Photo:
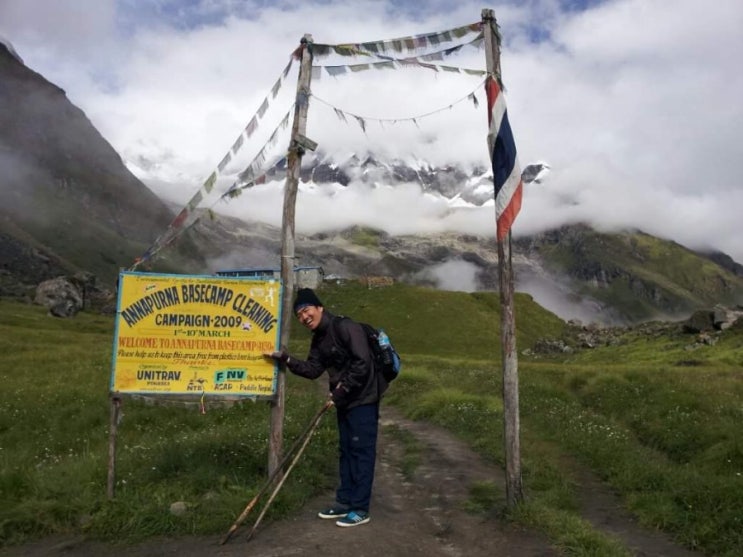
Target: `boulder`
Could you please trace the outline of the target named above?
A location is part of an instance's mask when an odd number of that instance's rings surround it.
[[[714,312],[707,310],[698,310],[691,315],[686,321],[682,323],[682,329],[684,333],[695,334],[707,331],[710,331],[714,329]]]
[[[532,351],[536,354],[557,354],[561,353],[566,354],[570,354],[574,352],[573,348],[560,339],[544,338],[539,338],[535,343]]]
[[[743,317],[743,311],[737,309],[729,308],[721,305],[717,305],[711,310],[699,310],[692,314],[687,320],[682,323],[682,328],[685,333],[695,334],[712,331],[723,331],[733,326],[737,320]]]
[[[58,277],[40,283],[37,288],[34,302],[48,308],[51,315],[58,317],[71,317],[75,315],[83,309],[84,301],[83,295],[78,286],[65,277]]]
[[[728,308],[720,305],[714,306],[714,325],[717,330],[725,330],[731,327],[743,316],[743,312],[739,309]]]

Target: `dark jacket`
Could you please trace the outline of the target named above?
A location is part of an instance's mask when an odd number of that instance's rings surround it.
[[[324,308],[320,323],[313,333],[309,353],[305,362],[291,357],[287,364],[288,369],[295,374],[310,379],[316,379],[327,370],[329,378],[329,387],[338,408],[350,408],[379,401],[384,385],[383,379],[378,379],[374,368],[366,334],[360,325],[349,318],[334,316]],[[336,389],[340,383],[342,388]]]

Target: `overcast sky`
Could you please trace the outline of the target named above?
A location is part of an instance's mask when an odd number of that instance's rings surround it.
[[[589,221],[600,228],[636,227],[694,248],[710,247],[724,251],[743,263],[743,190],[741,183],[743,107],[743,4],[738,0],[693,1],[689,0],[542,0],[485,3],[466,0],[320,0],[300,2],[253,0],[0,0],[0,36],[10,41],[27,65],[64,89],[145,183],[160,194],[184,205],[214,169],[276,83],[303,35],[309,32],[316,43],[360,43],[440,31],[479,21],[482,7],[494,8],[503,37],[502,70],[511,122],[522,166],[539,159],[554,168],[545,183],[528,185],[514,234],[531,233],[566,222]],[[313,78],[307,135],[337,157],[372,149],[396,157],[487,166],[485,98],[481,76],[408,68]],[[302,191],[298,201],[298,230],[309,231],[361,222],[399,233],[447,228],[494,234],[493,207],[453,213],[443,203],[424,197],[413,187],[335,192]],[[230,186],[230,172],[253,159],[294,101],[298,67],[295,63],[255,133],[217,187]],[[218,203],[212,208],[278,224],[281,212],[281,183],[254,189],[232,203]],[[485,70],[485,50],[466,46],[440,64]],[[266,149],[269,161],[286,151],[289,130],[280,130],[275,144]],[[366,134],[354,119],[342,122],[330,106],[366,118]],[[364,59],[317,59],[319,64],[355,64]],[[474,91],[479,107],[466,97]]]

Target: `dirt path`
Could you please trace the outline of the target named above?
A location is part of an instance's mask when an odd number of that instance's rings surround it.
[[[316,511],[332,500],[333,494],[329,493],[312,502],[294,516],[284,521],[263,525],[248,544],[244,539],[256,516],[252,516],[225,546],[218,545],[221,536],[153,540],[130,547],[120,547],[82,540],[55,538],[1,552],[8,557],[58,557],[67,556],[90,557],[150,557],[173,556],[185,557],[254,555],[264,557],[295,556],[354,557],[408,556],[491,557],[544,557],[560,555],[544,537],[503,522],[494,517],[487,518],[466,513],[462,507],[472,483],[485,480],[503,483],[503,471],[485,463],[469,448],[446,432],[428,424],[406,420],[393,408],[383,407],[382,425],[394,425],[414,435],[422,447],[420,461],[409,483],[400,471],[400,462],[405,450],[399,438],[383,426],[379,444],[379,457],[372,508],[372,521],[367,525],[346,529],[335,526],[334,521],[316,519]],[[615,497],[587,472],[582,472],[584,516],[601,529],[615,534],[639,556],[702,557],[676,546],[661,534],[643,531],[624,513]]]

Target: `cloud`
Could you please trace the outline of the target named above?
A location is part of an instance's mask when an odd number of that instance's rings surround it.
[[[439,289],[452,291],[475,292],[478,288],[477,274],[478,268],[475,264],[464,261],[450,260],[427,269],[426,273],[433,276]]]
[[[622,322],[619,316],[611,315],[610,311],[600,303],[589,298],[582,298],[573,293],[569,285],[563,284],[555,277],[549,276],[532,275],[525,278],[520,276],[515,287],[518,291],[528,293],[541,306],[566,320],[576,320],[586,323],[598,323],[602,325],[616,325]]]
[[[737,134],[743,125],[743,76],[738,67],[743,48],[743,6],[736,0],[718,0],[703,7],[691,0],[678,0],[671,9],[662,0],[614,0],[568,5],[557,0],[541,0],[520,4],[496,2],[494,8],[504,40],[501,68],[521,164],[544,159],[553,169],[545,183],[527,186],[523,207],[513,231],[520,235],[583,219],[605,228],[635,227],[694,247],[714,247],[743,262],[739,160],[743,150]],[[472,1],[403,3],[390,1],[274,3],[221,0],[98,1],[6,0],[0,5],[0,35],[8,37],[28,65],[61,86],[152,189],[183,204],[196,192],[269,93],[303,34],[310,32],[317,43],[365,42],[441,30],[480,20],[481,4]],[[346,153],[368,149],[444,163],[456,161],[487,166],[485,97],[477,77],[413,68],[314,79],[307,134],[329,152]],[[340,227],[356,219],[394,232],[431,231],[444,227],[493,234],[493,207],[456,212],[406,186],[392,189],[301,192],[297,212],[299,227]],[[296,64],[253,139],[234,168],[251,160],[292,105],[296,86]],[[281,217],[281,193],[278,185],[253,190],[225,210],[270,221]],[[485,69],[485,51],[465,48],[451,60],[452,65]],[[328,104],[366,119],[366,134],[355,119],[342,122]],[[288,143],[288,132],[283,130],[269,157],[280,156]],[[481,104],[458,102],[474,91]],[[360,63],[347,58],[324,63]]]

